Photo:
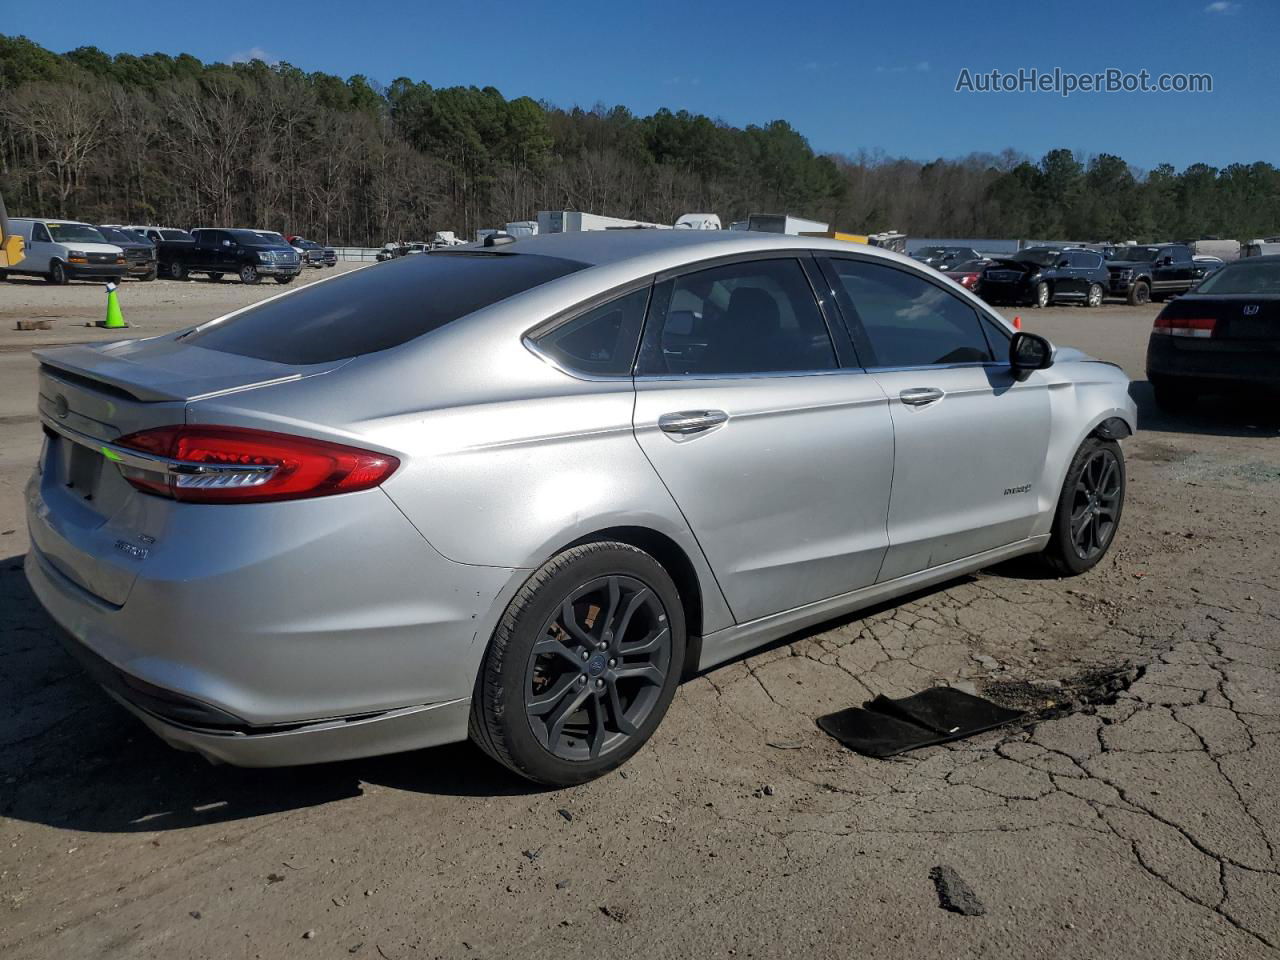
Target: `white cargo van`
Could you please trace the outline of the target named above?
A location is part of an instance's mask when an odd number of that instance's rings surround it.
[[[35,218],[9,218],[10,230],[24,239],[25,257],[17,268],[7,268],[5,274],[42,276],[52,284],[64,284],[73,279],[102,280],[119,280],[128,270],[123,248],[107,242],[96,228],[83,222]]]

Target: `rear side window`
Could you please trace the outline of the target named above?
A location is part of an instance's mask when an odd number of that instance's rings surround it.
[[[833,345],[803,269],[797,260],[786,258],[740,262],[682,275],[656,286],[637,373],[650,376],[701,376],[805,372],[833,369],[837,366]]]
[[[533,341],[537,347],[567,370],[595,376],[630,376],[650,290],[647,286],[604,303],[562,323]]]
[[[399,259],[359,269],[254,307],[233,318],[191,331],[184,340],[200,347],[287,364],[311,364],[343,359],[393,347],[439,328],[470,313],[589,266],[581,262],[530,254],[475,254],[431,254]]]
[[[947,364],[992,362],[993,356],[977,313],[972,307],[949,292],[917,275],[889,266],[853,260],[833,259],[826,262],[836,278],[836,292],[842,307],[861,330],[874,356],[864,365],[879,367],[908,367]]]

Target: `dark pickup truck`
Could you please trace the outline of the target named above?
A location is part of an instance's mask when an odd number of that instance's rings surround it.
[[[256,284],[265,276],[273,277],[277,283],[288,284],[300,273],[299,255],[285,243],[269,239],[252,230],[243,229],[201,228],[190,232],[152,228],[145,234],[156,243],[161,276],[175,280],[182,280],[193,274],[203,274],[215,282],[229,274],[237,276],[243,284]]]
[[[155,244],[141,234],[117,225],[99,225],[96,229],[110,242],[123,250],[127,266],[126,275],[146,281],[153,281],[157,278],[158,262]]]
[[[1184,244],[1163,244],[1159,245],[1125,245],[1108,248],[1106,265],[1109,276],[1109,293],[1113,296],[1124,297],[1130,305],[1144,304],[1150,301],[1160,301],[1187,292],[1206,275],[1206,268],[1194,261],[1191,249]]]

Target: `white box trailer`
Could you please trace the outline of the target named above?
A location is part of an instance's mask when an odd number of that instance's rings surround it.
[[[518,238],[536,236],[539,232],[539,223],[535,220],[517,221],[507,222],[505,226],[505,232],[512,236]]]
[[[538,234],[560,233],[633,228],[639,227],[661,229],[671,229],[671,225],[645,222],[575,211],[539,211],[537,218],[537,230]]]
[[[751,214],[748,219],[747,230],[792,235],[800,235],[806,233],[822,234],[829,232],[829,224],[822,222],[789,215],[763,214]]]

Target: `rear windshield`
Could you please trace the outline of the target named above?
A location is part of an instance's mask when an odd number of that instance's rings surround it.
[[[1254,262],[1237,262],[1221,268],[1202,281],[1195,289],[1196,294],[1233,294],[1280,295],[1280,258]]]
[[[432,331],[477,310],[588,266],[580,262],[538,255],[474,253],[438,253],[398,259],[362,268],[251,308],[232,319],[190,332],[184,340],[205,348],[287,364],[313,364],[348,358],[392,347]]]

